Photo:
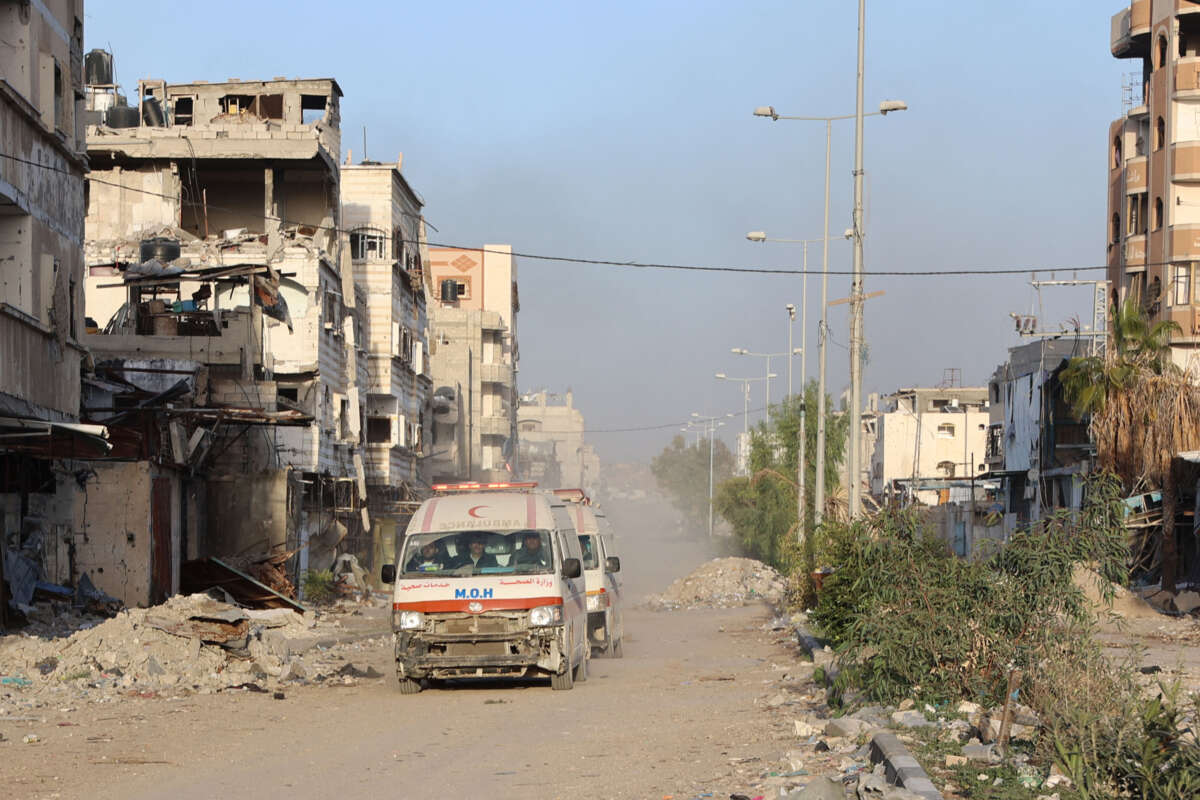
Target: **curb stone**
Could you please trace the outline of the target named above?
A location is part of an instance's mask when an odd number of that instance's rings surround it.
[[[872,763],[884,763],[888,780],[928,800],[944,800],[943,796],[933,783],[925,771],[895,734],[884,732],[877,732],[872,736],[870,744]]]

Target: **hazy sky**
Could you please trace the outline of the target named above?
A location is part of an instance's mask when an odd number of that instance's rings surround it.
[[[755,119],[752,108],[770,103],[787,115],[837,115],[855,111],[856,3],[844,0],[797,2],[307,2],[88,2],[85,46],[112,49],[118,77],[132,97],[140,76],[175,81],[335,76],[342,88],[343,142],[361,160],[364,125],[372,159],[392,160],[403,151],[405,175],[425,199],[432,241],[468,246],[503,242],[528,253],[701,265],[800,266],[799,246],[747,242],[749,229],[787,238],[821,237],[824,167],[824,124]],[[866,120],[867,270],[1096,266],[1105,262],[1106,125],[1122,113],[1121,77],[1132,68],[1109,54],[1110,18],[1122,5],[1088,0],[962,3],[867,2],[866,105],[903,98],[910,111]],[[658,451],[679,428],[641,433],[600,433],[607,429],[668,424],[699,413],[742,412],[740,386],[715,381],[712,374],[762,375],[763,360],[731,355],[730,347],[781,353],[787,346],[786,303],[802,301],[799,277],[654,271],[519,260],[521,390],[573,388],[603,460],[646,458]],[[1016,343],[1010,312],[1038,309],[1027,277],[870,277],[865,289],[887,293],[867,303],[867,392],[938,383],[945,367],[961,367],[964,383],[982,384]],[[836,124],[833,146],[831,233],[837,237],[850,223],[853,120]],[[847,319],[842,305],[830,313],[829,388],[836,398],[848,382]],[[1047,323],[1091,315],[1088,291],[1042,290]],[[809,281],[809,376],[815,375],[819,276]],[[851,248],[841,239],[831,243],[830,269],[849,269]],[[849,277],[832,276],[829,299],[848,294]],[[786,366],[773,362],[775,400],[786,382]],[[820,245],[810,247],[809,268],[820,267]],[[760,381],[751,407],[764,405]]]

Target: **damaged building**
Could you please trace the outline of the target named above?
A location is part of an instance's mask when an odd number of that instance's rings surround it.
[[[0,207],[0,596],[26,606],[37,582],[72,571],[74,509],[51,503],[60,482],[71,483],[78,468],[70,457],[104,455],[109,447],[102,427],[79,424],[80,374],[84,359],[82,297],[86,150],[83,129],[83,1],[65,0],[55,3],[0,3]],[[7,604],[0,598],[0,629],[5,625]],[[60,561],[45,572],[42,565],[47,557]]]
[[[424,203],[401,173],[402,157],[392,164],[367,161],[343,165],[341,188],[343,224],[348,232],[350,257],[361,300],[358,306],[364,332],[360,370],[364,370],[364,446],[368,506],[375,527],[371,560],[391,563],[396,532],[402,531],[428,485],[424,458],[431,420],[427,411],[432,388],[427,326],[425,231],[420,212]]]
[[[249,81],[232,80],[222,83],[140,80],[135,103],[125,106],[110,83],[89,84],[87,142],[91,179],[86,221],[84,290],[88,321],[86,342],[96,366],[83,397],[87,418],[107,425],[135,423],[145,438],[141,450],[124,453],[130,460],[150,457],[149,516],[170,531],[167,554],[155,557],[171,566],[170,593],[191,586],[187,567],[204,559],[261,556],[285,589],[308,567],[328,568],[337,549],[368,549],[370,522],[366,509],[366,475],[362,452],[365,321],[341,219],[339,104],[342,93],[334,79]],[[137,602],[158,599],[153,593],[121,599]]]

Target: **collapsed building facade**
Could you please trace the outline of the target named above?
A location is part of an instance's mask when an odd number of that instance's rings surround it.
[[[152,79],[139,82],[136,107],[125,106],[103,85],[89,87],[88,152],[93,172],[86,224],[88,345],[97,369],[83,400],[86,414],[108,424],[136,422],[154,446],[122,454],[137,464],[149,456],[150,517],[171,531],[159,560],[170,565],[168,593],[189,587],[186,562],[257,554],[293,580],[308,568],[327,569],[338,550],[367,554],[373,549],[362,444],[368,367],[366,352],[366,287],[357,285],[341,217],[339,103],[342,93],[334,79],[174,84]]]

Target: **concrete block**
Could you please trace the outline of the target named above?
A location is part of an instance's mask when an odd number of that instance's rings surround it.
[[[924,770],[894,733],[878,732],[871,739],[871,759],[873,763],[884,763],[887,779],[926,800],[943,800],[942,794],[934,785]]]

